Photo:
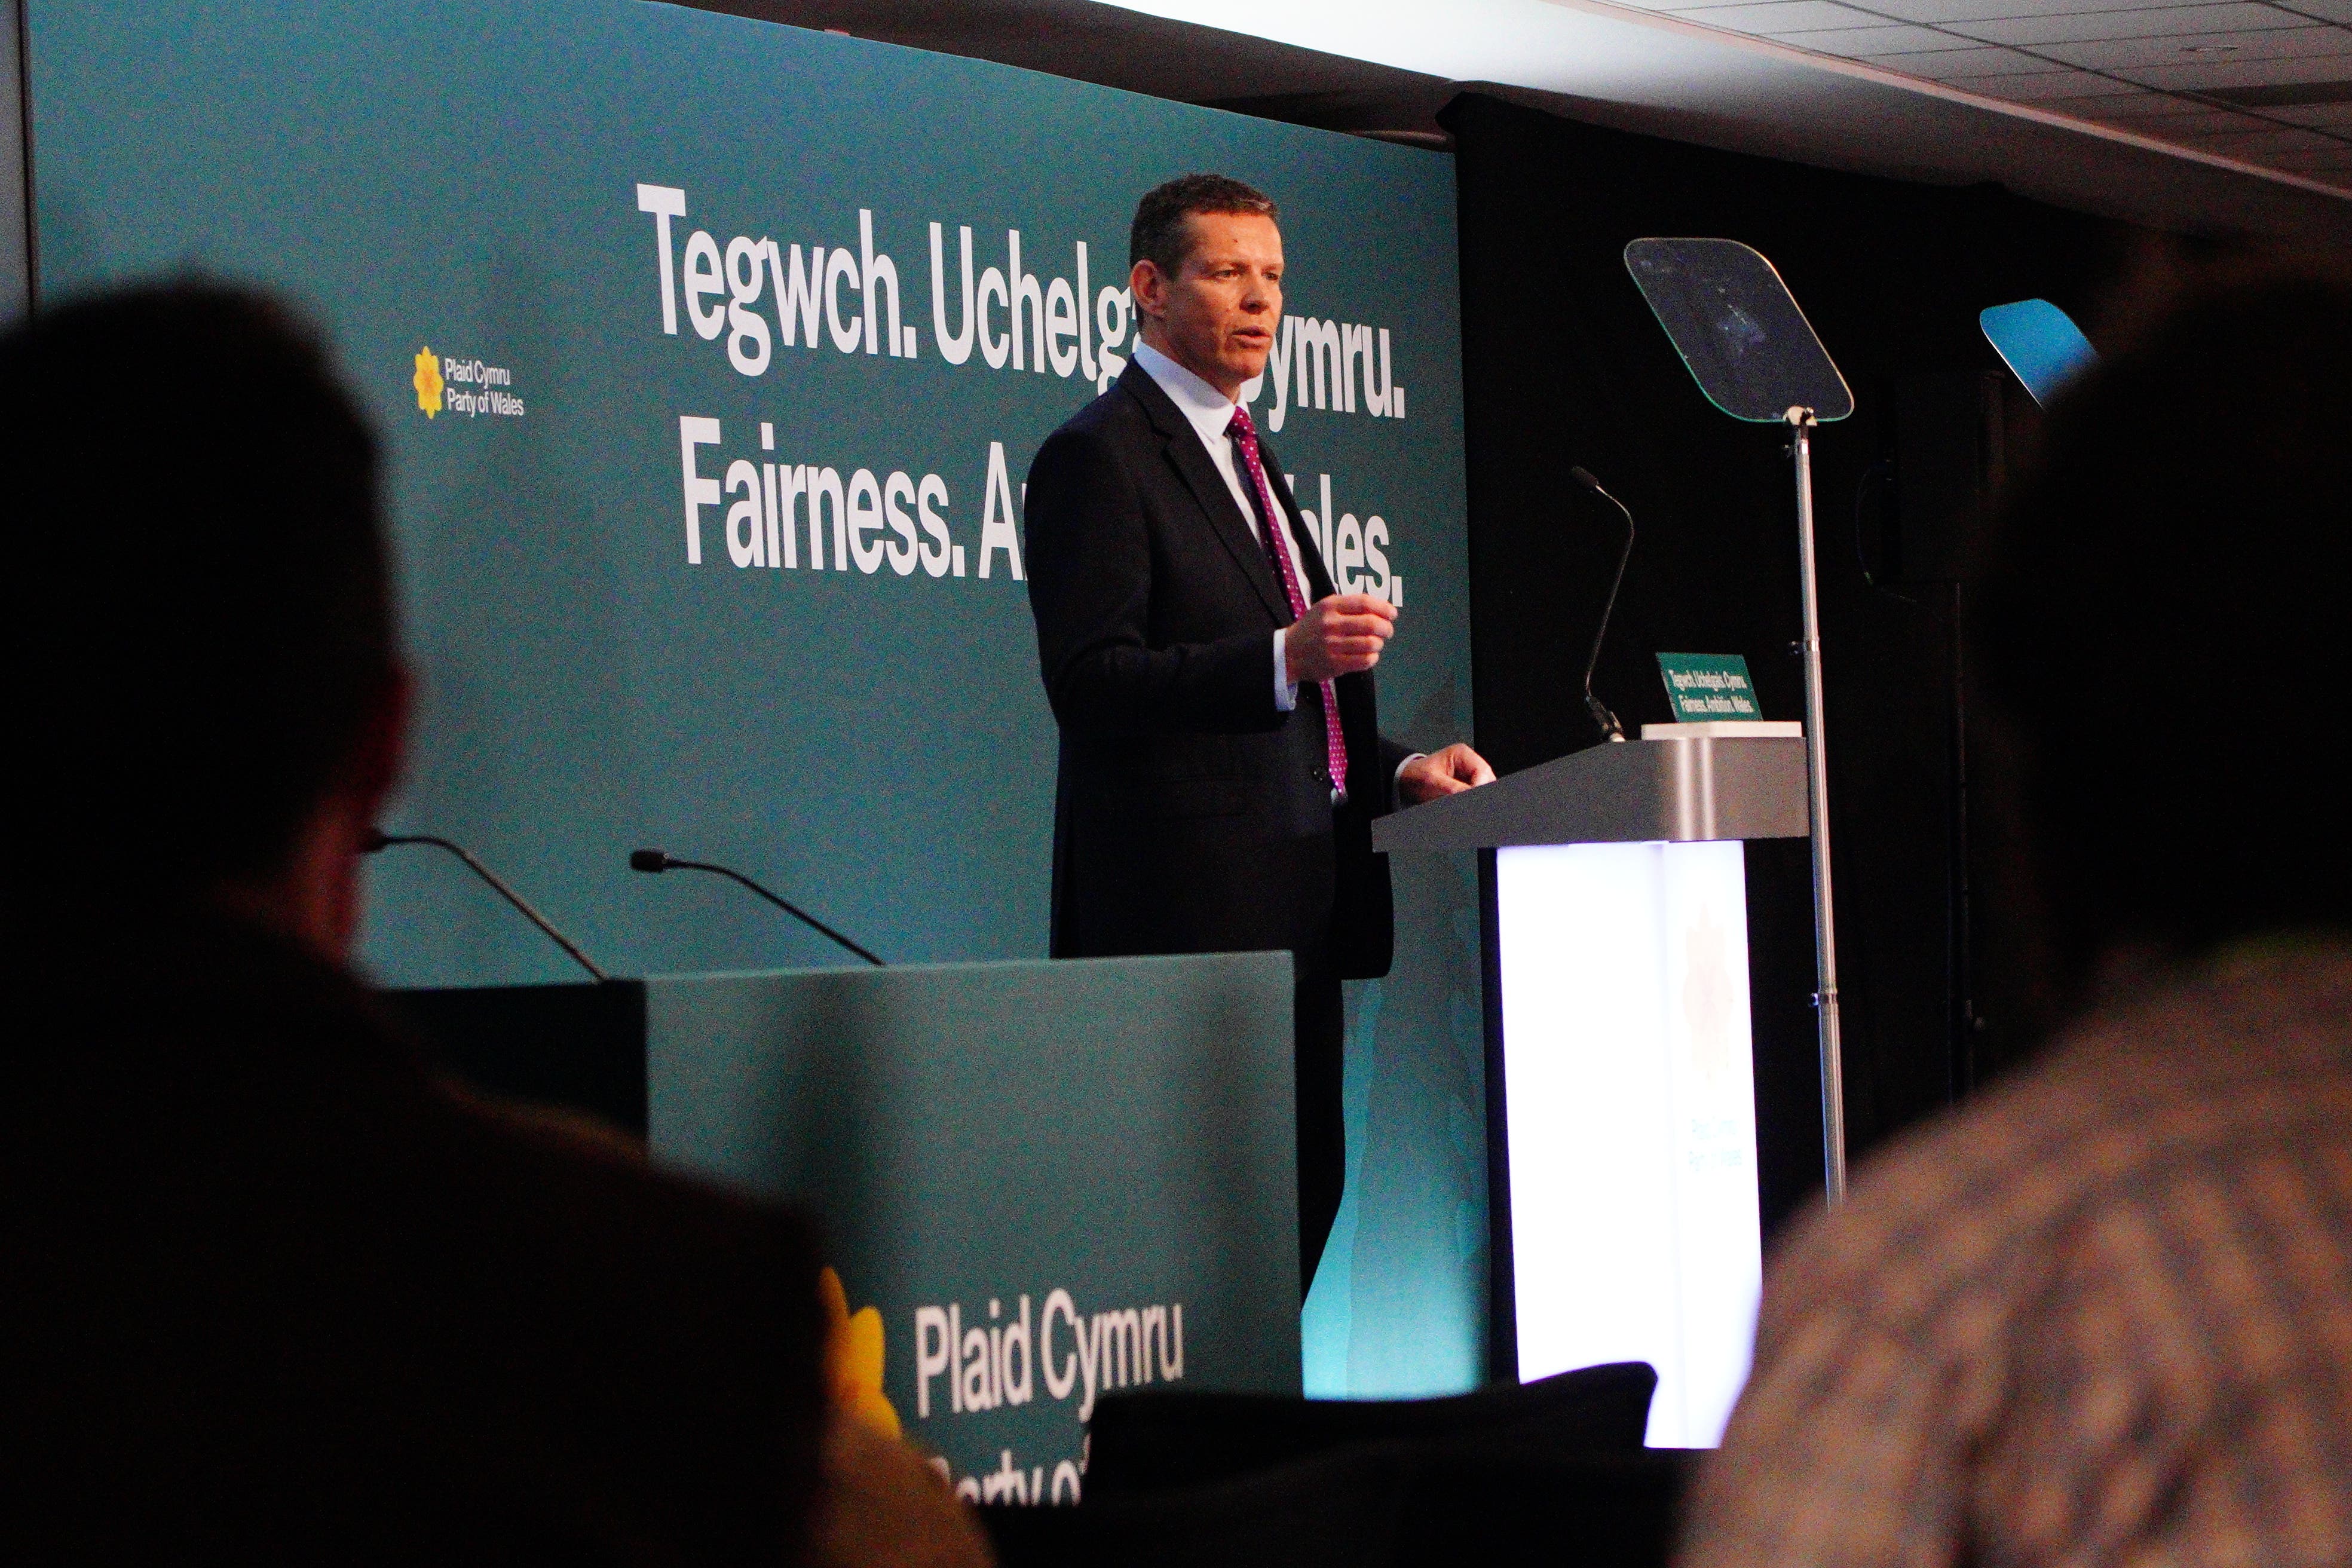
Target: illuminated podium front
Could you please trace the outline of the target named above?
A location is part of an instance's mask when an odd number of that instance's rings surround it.
[[[1375,848],[1395,854],[1475,849],[1490,858],[1485,873],[1488,999],[1489,1125],[1497,1326],[1522,1381],[1603,1362],[1648,1361],[1660,1373],[1647,1435],[1652,1447],[1713,1445],[1746,1376],[1761,1273],[1742,839],[1807,835],[1805,752],[1795,723],[1644,725],[1641,742],[1599,745],[1474,790],[1395,814],[1375,824]]]

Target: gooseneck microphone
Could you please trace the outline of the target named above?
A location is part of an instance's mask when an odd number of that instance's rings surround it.
[[[386,847],[419,845],[437,847],[454,856],[542,931],[598,982],[608,982],[611,976],[520,895],[463,847],[446,838],[427,835],[391,835],[372,827],[362,847],[366,854],[377,854]]]
[[[701,871],[730,879],[798,920],[870,964],[886,967],[885,962],[873,952],[742,873],[719,864],[682,859],[654,848],[640,848],[630,852],[629,864],[633,870],[655,875],[677,868]]]
[[[1626,738],[1619,718],[1594,694],[1592,684],[1597,662],[1634,542],[1634,523],[1629,509],[1601,486],[1591,473],[1580,467],[1570,466],[1570,478],[1612,506],[1622,518],[1626,534],[1601,617],[1595,632],[1583,677],[1583,696],[1588,710],[1607,742],[1622,742]]]

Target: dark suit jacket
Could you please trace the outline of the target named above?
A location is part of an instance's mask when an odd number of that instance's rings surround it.
[[[352,981],[264,933],[215,920],[164,932],[108,931],[103,946],[27,937],[8,920],[5,1148],[0,1151],[0,1408],[14,1458],[0,1555],[17,1561],[172,1557],[355,1562],[772,1562],[797,1556],[817,1468],[822,1335],[814,1241],[796,1220],[454,1098],[422,1071]]]
[[[1386,973],[1392,943],[1387,860],[1370,850],[1370,822],[1393,807],[1393,772],[1406,752],[1380,737],[1370,672],[1335,682],[1349,763],[1350,803],[1333,812],[1320,700],[1309,686],[1289,713],[1275,706],[1272,633],[1294,618],[1271,563],[1191,424],[1146,372],[1131,363],[1113,387],[1048,437],[1032,465],[1024,506],[1029,585],[1045,684],[1062,737],[1056,797],[1052,952],[1058,956],[1287,948],[1349,978]],[[1334,589],[1273,454],[1261,448],[1310,604]]]

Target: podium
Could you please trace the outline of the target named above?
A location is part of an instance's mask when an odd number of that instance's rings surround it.
[[[572,1106],[644,1131],[655,1162],[794,1205],[818,1216],[855,1320],[853,1371],[879,1386],[908,1434],[947,1459],[959,1490],[982,1500],[1073,1502],[1080,1494],[1084,1424],[1100,1393],[1147,1384],[1297,1394],[1301,1387],[1290,958],[1276,952],[668,976],[593,984],[391,992],[383,999],[454,1075],[513,1100]]]
[[[1495,1363],[1523,1380],[1606,1362],[1646,1360],[1660,1373],[1647,1436],[1653,1447],[1698,1447],[1716,1443],[1746,1375],[1761,1278],[1742,839],[1808,835],[1805,744],[1793,723],[1644,725],[1642,741],[1594,747],[1376,822],[1374,847],[1395,854],[1476,848],[1482,854]]]

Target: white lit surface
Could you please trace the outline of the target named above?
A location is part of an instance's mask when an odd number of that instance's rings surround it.
[[[1833,9],[1814,24],[1754,5],[1717,13],[1674,0],[1108,0],[1118,8],[1471,85],[1500,84],[1578,99],[1578,119],[1758,154],[1935,183],[2000,179],[2020,193],[2178,229],[2186,222],[2340,237],[2344,192],[2324,180],[2245,162],[2219,131],[2200,148],[2145,134],[2146,121],[2105,123],[2002,93],[1999,79],[1903,68],[1933,57],[1875,52],[1844,33],[1801,29],[1841,27]],[[2034,0],[2014,0],[2003,16],[2034,12]],[[1863,58],[1828,52],[1845,42]]]
[[[1654,1447],[1715,1445],[1746,1376],[1761,1279],[1742,846],[1736,842],[1519,847],[1496,852],[1502,1016],[1519,1377],[1526,1380],[1604,1362],[1648,1361],[1660,1374],[1646,1436]]]

